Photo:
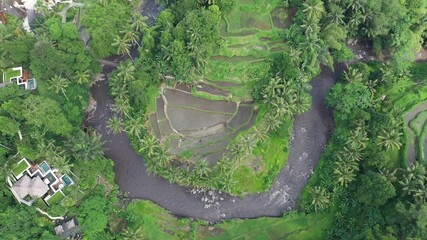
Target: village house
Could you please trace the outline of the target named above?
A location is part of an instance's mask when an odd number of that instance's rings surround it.
[[[32,90],[36,89],[37,86],[36,81],[34,78],[30,78],[29,75],[28,71],[22,69],[24,68],[20,67],[15,67],[9,69],[2,74],[2,83],[0,86],[14,83],[21,87],[22,87],[27,90]]]
[[[79,227],[75,218],[72,219],[61,224],[56,226],[54,229],[55,232],[57,236],[61,236],[64,239],[81,239],[81,232],[80,227]]]
[[[39,164],[33,164],[23,157],[12,170],[12,177],[8,177],[8,182],[11,190],[18,202],[31,206],[37,199],[41,199],[49,206],[56,203],[58,203],[66,196],[61,189],[74,184],[73,180],[68,175],[60,173],[58,169],[53,168],[45,161]]]

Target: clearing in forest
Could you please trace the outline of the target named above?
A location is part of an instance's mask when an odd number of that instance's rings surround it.
[[[193,96],[183,85],[178,85],[176,89],[168,88],[164,88],[161,95],[157,100],[157,111],[151,115],[150,123],[156,135],[172,154],[177,155],[194,163],[200,159],[206,159],[210,166],[212,166],[223,157],[229,142],[241,131],[249,128],[255,123],[256,113],[250,103],[238,103],[206,99]]]
[[[183,163],[191,165],[204,158],[211,168],[225,156],[230,158],[230,146],[242,139],[250,140],[248,134],[261,125],[261,121],[267,109],[262,103],[254,103],[252,96],[252,83],[267,75],[269,67],[268,59],[275,55],[282,53],[286,46],[280,34],[285,26],[289,25],[294,13],[281,6],[282,2],[278,0],[270,1],[238,0],[234,9],[221,20],[219,30],[225,42],[208,61],[205,72],[203,76],[194,76],[194,86],[179,84],[173,87],[163,88],[160,95],[157,99],[155,112],[150,113],[149,128],[170,152]],[[234,180],[238,184],[231,190],[235,192],[255,192],[269,189],[271,182],[286,162],[288,153],[287,146],[293,123],[289,119],[277,133],[269,134],[267,141],[260,143],[243,158],[235,168]]]

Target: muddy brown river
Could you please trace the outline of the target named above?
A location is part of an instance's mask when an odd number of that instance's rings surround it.
[[[130,198],[151,200],[169,211],[176,216],[202,219],[214,222],[234,218],[254,218],[264,216],[282,216],[284,212],[294,209],[300,194],[313,172],[319,160],[321,153],[325,147],[333,125],[332,113],[324,104],[325,97],[335,80],[343,70],[343,66],[337,66],[335,72],[323,67],[321,74],[312,81],[312,93],[313,100],[311,109],[303,114],[296,116],[294,120],[293,139],[290,145],[290,152],[287,165],[280,171],[269,191],[264,193],[250,194],[243,197],[238,197],[212,190],[192,189],[173,184],[160,177],[148,174],[143,160],[133,149],[126,133],[113,134],[109,132],[106,126],[107,120],[114,114],[111,109],[114,101],[108,94],[108,78],[95,83],[91,89],[92,95],[97,104],[92,117],[88,120],[88,124],[100,132],[105,143],[105,155],[114,161],[115,177],[121,191],[128,193]],[[110,65],[104,65],[105,76],[115,68]]]

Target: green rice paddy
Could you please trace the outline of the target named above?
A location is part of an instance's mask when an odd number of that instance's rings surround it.
[[[412,158],[412,152],[415,152],[415,158],[422,163],[426,164],[426,150],[427,138],[426,140],[427,132],[427,106],[425,102],[427,99],[427,87],[424,83],[427,79],[427,63],[415,63],[411,70],[412,78],[395,85],[390,89],[387,95],[391,100],[394,106],[398,109],[404,110],[403,117],[414,111],[418,112],[410,119],[405,119],[404,137],[406,141],[404,145],[403,154],[405,159]],[[408,124],[405,123],[408,120]]]

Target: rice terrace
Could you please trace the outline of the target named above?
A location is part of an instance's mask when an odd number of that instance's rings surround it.
[[[216,239],[220,240],[427,239],[427,0],[43,0],[0,0],[0,152],[0,239],[94,239],[141,240]]]
[[[166,144],[171,153],[185,158],[185,154],[192,155],[189,160],[194,157],[193,162],[197,159],[205,158],[210,165],[214,165],[223,156],[228,144],[238,133],[251,127],[256,119],[256,113],[250,103],[237,103],[231,102],[210,100],[194,97],[191,93],[191,88],[187,88],[182,85],[174,89],[164,88],[161,97],[156,99],[157,110],[150,118],[150,122],[153,130],[159,139]]]
[[[207,62],[206,73],[202,75],[196,73],[189,77],[194,84],[179,83],[174,86],[163,86],[155,102],[155,106],[152,113],[148,113],[149,117],[148,129],[173,156],[180,161],[180,167],[193,166],[202,158],[212,170],[220,160],[229,161],[242,151],[254,153],[246,156],[246,160],[238,164],[234,179],[237,185],[236,189],[241,189],[235,193],[262,191],[268,190],[273,178],[267,179],[267,174],[274,176],[286,163],[288,141],[292,124],[290,119],[286,120],[280,135],[272,135],[259,149],[253,149],[257,143],[256,135],[267,131],[265,124],[266,106],[260,102],[255,102],[252,96],[252,86],[258,75],[264,72],[268,64],[268,58],[281,53],[287,47],[279,35],[279,31],[290,24],[293,12],[280,6],[280,1],[275,1],[256,4],[252,1],[237,1],[237,6],[220,21],[219,31],[224,40],[224,46],[218,49]],[[239,143],[245,146],[246,150],[236,149]],[[250,184],[245,181],[252,178],[258,179]],[[267,148],[270,154],[260,151]]]

